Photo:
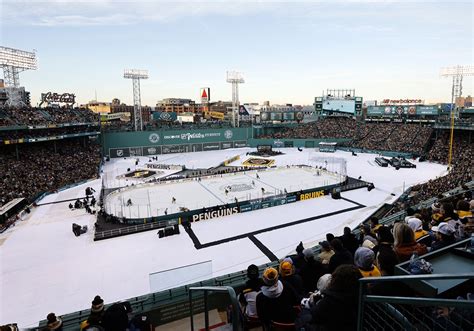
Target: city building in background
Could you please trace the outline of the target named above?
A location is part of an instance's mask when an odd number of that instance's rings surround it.
[[[93,100],[83,106],[91,110],[96,113],[105,114],[107,114],[111,112],[111,103],[105,102],[101,102],[94,100]]]
[[[178,114],[187,113],[202,113],[202,107],[200,104],[196,104],[194,100],[182,98],[165,98],[165,99],[158,101],[156,105],[155,110],[161,112],[174,112]]]
[[[469,94],[467,97],[457,97],[455,101],[455,106],[458,107],[472,107],[472,98]]]
[[[134,122],[134,111],[135,107],[132,105],[127,105],[122,103],[121,104],[119,99],[114,99],[115,103],[111,103],[111,113],[130,113],[130,118],[132,122],[133,124]],[[144,125],[151,121],[151,114],[153,110],[152,107],[146,106],[141,106],[141,117]]]

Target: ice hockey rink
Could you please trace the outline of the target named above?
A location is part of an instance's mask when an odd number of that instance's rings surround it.
[[[312,149],[281,149],[286,154],[274,157],[276,167],[283,167],[304,164],[317,167],[316,160],[321,157],[339,157],[347,160],[347,175],[374,183],[375,190],[360,189],[342,193],[342,200],[333,200],[328,196],[260,210],[192,223],[192,228],[200,244],[198,248],[185,231],[172,237],[158,238],[155,230],[94,242],[92,230],[76,238],[71,230],[72,222],[93,228],[94,218],[82,209],[71,211],[63,200],[83,197],[85,188],[90,186],[95,189],[97,198],[103,183],[112,187],[122,183],[116,178],[129,170],[140,169],[149,159],[141,156],[138,166],[135,159],[115,159],[105,163],[102,178],[46,196],[31,213],[0,236],[0,323],[17,322],[20,327],[34,326],[52,310],[58,315],[89,308],[92,298],[98,294],[108,303],[150,293],[150,274],[203,262],[209,263],[209,272],[198,277],[190,273],[187,278],[176,279],[173,287],[245,269],[250,263],[259,264],[269,262],[269,257],[256,245],[257,241],[280,259],[292,251],[301,240],[307,248],[316,244],[329,232],[340,235],[345,226],[356,227],[359,222],[373,213],[381,204],[394,202],[409,186],[446,174],[446,167],[438,164],[414,161],[416,169],[381,168],[374,163],[374,154],[360,154],[353,156],[349,152],[320,153]],[[240,159],[230,165],[242,165],[250,148],[182,154],[160,155],[155,162],[163,164],[184,165],[189,169],[214,167],[229,158],[240,154]],[[222,199],[226,196],[219,189],[229,183],[224,181],[205,186]],[[286,185],[282,177],[280,182],[262,175],[264,183],[278,188]],[[193,186],[187,190],[188,194],[201,195]],[[176,196],[177,202],[188,198]],[[172,172],[162,172],[161,177]]]
[[[235,199],[242,201],[267,197],[283,193],[321,187],[336,184],[345,179],[340,175],[312,167],[300,166],[286,167],[240,172],[228,174],[210,176],[204,177],[199,181],[195,178],[178,181],[171,181],[163,183],[149,183],[131,186],[115,191],[107,196],[105,206],[107,212],[119,217],[142,218],[164,215],[165,211],[169,214],[178,212],[184,208],[191,210],[203,208],[235,202]],[[130,201],[130,206],[126,203]]]

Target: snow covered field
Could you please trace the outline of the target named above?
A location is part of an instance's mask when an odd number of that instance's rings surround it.
[[[270,260],[248,237],[198,249],[184,231],[179,235],[159,239],[155,231],[141,233],[95,242],[91,231],[77,238],[70,229],[73,222],[93,228],[94,218],[83,210],[69,211],[67,202],[38,206],[24,220],[0,235],[0,323],[17,322],[22,327],[33,326],[50,312],[54,312],[58,315],[89,308],[94,295],[100,294],[107,303],[149,293],[149,274],[205,261],[212,260],[212,273],[201,278],[209,278],[244,269],[251,263],[262,264]],[[193,223],[192,228],[202,244],[239,235],[251,233],[273,253],[280,258],[292,251],[301,240],[308,247],[317,243],[329,232],[340,235],[344,226],[354,227],[383,203],[393,202],[407,187],[444,174],[446,170],[445,166],[424,162],[415,162],[417,169],[382,168],[374,164],[375,155],[359,154],[355,157],[346,152],[320,153],[307,149],[300,152],[295,148],[281,150],[287,154],[275,157],[277,166],[311,164],[316,156],[341,157],[347,159],[347,175],[375,183],[375,189],[370,192],[364,189],[342,193],[342,197],[367,206],[329,216],[324,215],[353,207],[355,203],[345,200],[333,200],[329,196],[261,210]],[[189,168],[204,168],[216,166],[224,160],[238,154],[243,156],[231,165],[239,165],[246,159],[245,155],[251,148],[209,152],[166,155],[159,156],[158,164],[184,164]],[[103,179],[109,187],[124,186],[115,178],[130,169],[135,170],[135,159],[114,159],[105,165]],[[100,179],[45,197],[40,203],[52,202],[82,197],[87,186],[95,188],[98,196],[102,183]],[[314,220],[285,227],[286,223],[314,217]],[[141,157],[139,167],[149,159]],[[265,183],[276,186],[272,178]],[[208,189],[219,189],[220,183]],[[199,191],[191,191],[192,194],[199,195]],[[280,226],[273,230],[265,230],[275,226]]]

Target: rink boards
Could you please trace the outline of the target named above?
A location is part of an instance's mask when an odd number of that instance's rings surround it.
[[[346,178],[337,174],[307,166],[278,167],[266,170],[240,172],[221,175],[186,179],[155,183],[148,183],[120,189],[108,195],[105,199],[105,209],[108,214],[118,217],[124,217],[133,223],[143,223],[144,219],[154,221],[165,218],[179,217],[193,221],[225,216],[232,214],[270,207],[323,196],[329,188],[339,185]],[[133,204],[127,206],[129,198]]]

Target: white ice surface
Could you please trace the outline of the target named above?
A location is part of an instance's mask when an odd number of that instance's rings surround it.
[[[72,211],[68,209],[68,202],[36,207],[27,218],[0,235],[0,324],[16,322],[22,327],[33,326],[50,312],[54,312],[58,315],[89,308],[94,295],[100,294],[107,303],[149,293],[149,273],[178,267],[212,259],[213,273],[204,278],[213,277],[244,269],[251,263],[260,264],[268,262],[268,258],[247,238],[197,250],[184,230],[180,235],[158,239],[155,231],[146,232],[102,241],[94,242],[92,231],[76,238],[70,229],[73,222],[93,228],[94,218],[82,210]],[[384,202],[392,202],[400,195],[405,187],[434,178],[445,172],[445,167],[437,164],[415,162],[417,169],[404,169],[382,168],[374,165],[374,155],[360,153],[356,158],[345,152],[329,153],[316,153],[311,150],[281,149],[287,154],[275,157],[276,165],[311,164],[311,158],[316,156],[341,157],[346,158],[348,175],[374,182],[376,189],[369,192],[365,189],[342,193],[343,197],[359,202],[368,207],[261,234],[255,236],[276,255],[282,257],[292,250],[301,240],[307,246],[322,239],[327,231],[339,236],[344,226],[354,226]],[[350,202],[324,197],[267,209],[194,223],[193,228],[202,243],[212,241],[278,224],[315,216],[353,206]],[[246,159],[245,153],[251,149],[232,150],[159,156],[159,163],[184,164],[189,168],[196,168],[216,166],[225,159],[238,154],[243,156],[232,165],[237,165]],[[83,196],[85,187],[92,186],[99,192],[102,180],[95,180],[80,186],[47,196],[41,203],[72,199]],[[134,159],[110,161],[106,163],[104,173],[121,175],[129,168],[134,169]],[[140,158],[141,166],[149,158]]]
[[[193,179],[186,179],[163,183],[149,183],[123,188],[108,195],[105,202],[105,207],[107,212],[119,217],[140,218],[145,218],[164,215],[165,209],[169,214],[179,212],[180,208],[185,207],[190,210],[200,209],[232,202],[236,200],[245,201],[280,194],[285,190],[292,192],[307,189],[320,187],[338,183],[343,180],[336,175],[325,171],[318,171],[314,168],[296,167],[284,167],[256,172],[256,170],[215,176],[205,177],[200,181]],[[126,203],[130,200],[132,205]],[[176,202],[171,202],[174,197]],[[262,194],[261,188],[265,190]],[[259,178],[255,177],[258,173]]]

